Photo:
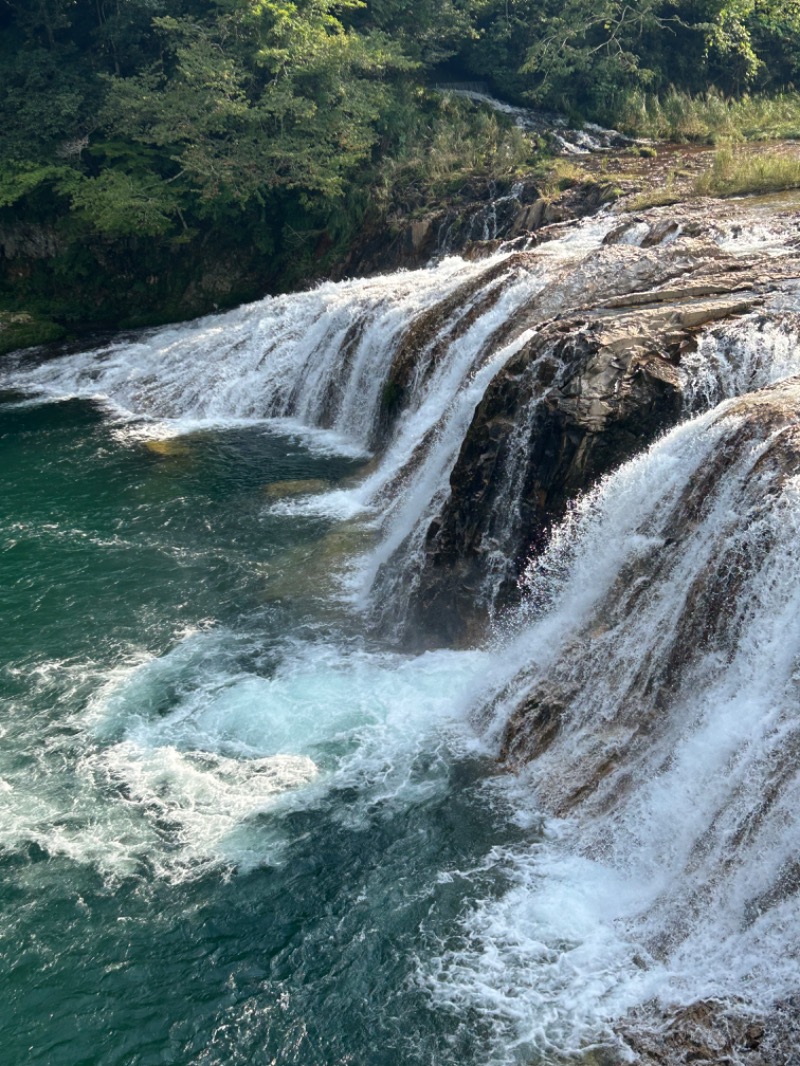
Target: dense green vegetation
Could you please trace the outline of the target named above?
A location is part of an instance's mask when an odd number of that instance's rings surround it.
[[[539,147],[497,116],[426,89],[437,80],[479,78],[504,97],[655,134],[712,140],[733,133],[798,134],[800,107],[790,88],[800,69],[800,0],[233,0],[0,0],[0,241],[7,265],[0,281],[0,307],[78,325],[139,323],[190,314],[313,278],[340,256],[365,218],[454,189],[469,173],[504,177],[531,163]]]

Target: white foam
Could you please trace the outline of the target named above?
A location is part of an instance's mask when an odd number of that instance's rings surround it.
[[[380,394],[399,334],[417,315],[487,268],[485,263],[470,264],[449,258],[430,271],[402,272],[382,278],[324,284],[309,292],[266,299],[230,312],[153,332],[137,340],[31,365],[25,362],[8,373],[11,386],[34,391],[43,398],[83,397],[108,404],[121,418],[148,416],[155,432],[163,433],[171,422],[175,433],[213,425],[251,423],[277,417],[294,419],[294,429],[331,429],[326,448],[334,441],[362,455],[369,445]],[[349,353],[347,366],[343,366],[343,348]]]
[[[725,399],[743,395],[794,376],[800,373],[800,316],[787,312],[769,317],[757,312],[731,323],[709,330],[700,336],[696,348],[682,357],[680,371],[684,384],[685,405],[688,412],[701,407],[712,407]]]
[[[463,914],[462,942],[420,972],[438,1003],[461,1016],[467,1011],[497,1024],[488,1061],[507,1064],[535,1053],[573,1053],[595,1041],[613,1041],[613,1022],[652,999],[670,1007],[708,998],[742,1001],[753,1009],[767,1009],[774,1001],[795,991],[800,980],[800,909],[795,872],[800,777],[794,757],[800,738],[795,710],[800,658],[800,477],[789,477],[778,492],[759,490],[759,462],[767,445],[757,441],[735,454],[672,552],[666,533],[686,488],[707,468],[739,416],[729,404],[679,428],[590,493],[528,577],[534,592],[556,583],[555,605],[542,618],[536,610],[494,657],[487,687],[495,694],[484,726],[496,744],[510,715],[539,684],[565,701],[559,732],[506,794],[526,818],[541,802],[560,802],[587,784],[607,756],[611,761],[570,821],[549,820],[542,842],[496,852],[489,863],[509,887],[487,894]],[[712,632],[669,684],[660,714],[642,696],[641,670],[653,672],[653,694],[699,577],[738,557],[742,571],[728,637],[718,645]],[[649,724],[640,734],[637,706]],[[636,559],[648,560],[639,578]]]
[[[281,827],[282,812],[300,806],[328,805],[336,789],[355,788],[359,799],[337,815],[353,821],[374,816],[376,810],[422,802],[447,788],[453,753],[483,749],[468,724],[468,694],[482,661],[477,653],[440,652],[413,658],[322,644],[290,643],[271,677],[242,671],[234,665],[242,640],[220,629],[188,634],[170,653],[113,670],[72,725],[68,745],[59,730],[47,741],[38,772],[14,772],[15,749],[31,746],[24,732],[7,746],[9,766],[0,766],[8,801],[0,838],[3,846],[16,849],[34,842],[48,853],[95,865],[111,877],[126,876],[146,865],[156,876],[179,881],[224,869],[279,861],[287,841]]]
[[[625,876],[571,853],[553,836],[527,850],[495,848],[479,870],[449,873],[475,882],[476,901],[462,917],[460,943],[421,967],[420,978],[438,1007],[459,1016],[479,1019],[491,1032],[486,1060],[494,1066],[508,1066],[527,1061],[536,1053],[578,1054],[597,1042],[616,1043],[608,1021],[652,997],[663,982],[638,963],[640,948],[616,924],[637,902],[637,890]],[[487,874],[505,886],[499,895],[485,887]]]
[[[169,744],[145,745],[130,738],[81,761],[81,773],[97,792],[121,790],[119,801],[141,812],[153,837],[146,856],[158,875],[172,879],[197,876],[218,865],[234,864],[242,868],[276,859],[280,849],[256,848],[245,831],[248,821],[271,810],[277,798],[314,780],[318,771],[313,761],[303,756],[283,755],[250,759],[232,758],[205,750],[181,750]]]
[[[792,218],[777,219],[773,216],[767,215],[762,219],[755,217],[746,217],[728,222],[720,231],[717,241],[723,249],[736,255],[760,254],[770,256],[784,256],[795,250],[794,244],[798,235],[798,228],[796,220]]]

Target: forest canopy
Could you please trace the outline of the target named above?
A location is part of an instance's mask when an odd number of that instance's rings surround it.
[[[775,93],[792,86],[800,67],[800,0],[297,0],[0,0],[0,225],[12,218],[53,225],[66,272],[78,270],[78,250],[90,241],[124,242],[138,237],[176,246],[210,238],[229,245],[244,242],[283,265],[310,253],[309,234],[335,246],[369,207],[393,195],[397,182],[423,183],[461,150],[465,166],[511,167],[523,151],[514,131],[500,129],[496,117],[466,116],[462,107],[430,91],[437,82],[478,79],[507,100],[610,123],[620,119],[631,93]]]

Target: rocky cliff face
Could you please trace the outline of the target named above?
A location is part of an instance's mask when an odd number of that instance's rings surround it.
[[[502,186],[494,182],[468,182],[447,204],[430,209],[419,209],[419,216],[408,221],[407,217],[414,209],[405,208],[387,221],[366,225],[344,261],[334,271],[335,277],[366,275],[400,268],[418,269],[438,257],[455,254],[473,258],[490,254],[503,242],[517,240],[524,246],[535,240],[546,240],[560,233],[554,226],[593,215],[616,196],[611,185],[601,180],[582,181],[554,196],[543,191],[539,182],[528,179]]]
[[[622,468],[588,498],[542,559],[532,562],[527,578],[532,604],[556,590],[552,608],[518,638],[516,672],[488,705],[484,721],[497,730],[503,765],[524,772],[539,808],[558,817],[559,831],[572,849],[591,862],[599,879],[613,869],[620,896],[613,922],[631,947],[630,983],[647,992],[613,1025],[627,1051],[612,1046],[585,1059],[608,1066],[631,1061],[668,1066],[689,1062],[784,1064],[796,1051],[798,1009],[793,951],[782,948],[800,919],[800,883],[796,853],[796,809],[800,799],[797,647],[800,444],[800,377],[727,402],[673,430],[649,452]]]
[[[640,645],[636,663],[628,663],[614,706],[614,719],[607,716],[580,761],[554,759],[552,779],[540,783],[540,795],[546,795],[552,809],[563,814],[579,805],[599,813],[608,810],[626,794],[626,771],[617,776],[616,770],[631,766],[656,743],[659,730],[673,728],[667,710],[678,701],[695,665],[716,653],[721,660],[734,654],[742,632],[743,591],[754,581],[765,558],[777,548],[778,529],[763,527],[765,501],[776,508],[783,494],[793,492],[800,469],[800,381],[800,377],[728,403],[708,426],[715,439],[713,453],[695,471],[649,531],[653,539],[622,571],[612,587],[549,671],[547,681],[534,686],[506,723],[501,756],[508,764],[518,766],[556,748],[577,693],[583,699],[585,684],[593,670],[607,675],[608,663],[600,647],[618,643],[619,628],[629,625],[649,590],[669,585],[677,557],[694,551],[689,546],[723,494],[729,511],[726,519],[705,532],[713,541],[704,543],[702,567],[695,568],[672,600],[672,623],[655,647]]]
[[[514,328],[531,330],[531,337],[495,378],[477,408],[450,479],[450,495],[427,532],[424,565],[412,600],[417,631],[427,629],[444,641],[461,641],[482,630],[489,617],[518,598],[517,582],[526,559],[542,547],[575,498],[678,421],[688,405],[698,410],[710,399],[693,388],[693,374],[683,363],[712,326],[731,322],[765,305],[800,273],[800,259],[794,253],[779,257],[757,250],[745,255],[725,251],[713,237],[713,225],[697,213],[685,220],[686,234],[676,234],[677,224],[655,211],[646,220],[634,219],[612,231],[603,249],[548,284],[517,317]],[[638,245],[621,243],[635,235]],[[521,269],[525,269],[525,253],[519,253]]]

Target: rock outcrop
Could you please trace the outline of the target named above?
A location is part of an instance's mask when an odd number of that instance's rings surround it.
[[[682,417],[687,401],[682,363],[702,332],[755,310],[800,273],[800,258],[732,255],[707,237],[677,235],[672,221],[654,215],[643,234],[639,218],[620,226],[597,255],[569,270],[543,290],[515,320],[514,329],[532,331],[530,339],[496,376],[476,411],[450,479],[451,494],[428,530],[424,564],[412,600],[416,632],[426,632],[445,642],[464,642],[482,631],[489,616],[518,599],[517,581],[526,560],[546,543],[551,527],[563,517],[572,501],[601,477],[641,450]],[[639,246],[620,243],[638,225]],[[704,225],[697,216],[685,228],[697,235]],[[697,408],[703,397],[692,397]]]
[[[729,1066],[734,1062],[746,1066],[796,1066],[800,1061],[800,998],[792,997],[778,1003],[767,1014],[747,1011],[744,1005],[704,1001],[673,1011],[653,1007],[632,1013],[617,1029],[630,1054],[623,1057],[612,1052],[595,1057],[596,1066],[619,1066],[630,1061],[631,1052],[640,1066],[684,1066],[688,1063],[702,1063],[708,1066]]]
[[[554,612],[526,635],[526,661],[487,710],[486,719],[501,728],[503,765],[525,771],[539,809],[559,817],[561,830],[576,850],[631,894],[614,918],[630,946],[631,983],[651,995],[611,1024],[626,1051],[612,1042],[570,1062],[609,1066],[635,1061],[646,1066],[669,1066],[697,1062],[782,1066],[796,1061],[798,1024],[795,960],[782,954],[786,931],[796,929],[800,905],[795,816],[800,795],[797,651],[798,483],[800,479],[800,378],[793,378],[727,403],[670,434],[654,451],[630,464],[595,495],[567,537],[573,549]],[[532,596],[548,574],[534,565],[530,574]]]
[[[455,253],[470,258],[486,257],[496,250],[502,242],[517,240],[522,248],[561,235],[559,226],[593,215],[615,196],[609,183],[593,180],[582,181],[554,196],[545,193],[537,181],[529,179],[502,187],[493,182],[468,183],[444,206],[420,211],[419,217],[406,220],[413,208],[403,208],[389,225],[382,218],[377,225],[368,223],[345,259],[333,271],[334,278],[368,275],[403,268],[414,269],[425,265],[435,258]]]
[[[669,511],[652,530],[653,542],[627,566],[575,640],[548,672],[547,681],[535,685],[507,721],[502,746],[502,759],[515,768],[548,752],[559,737],[571,704],[598,660],[598,647],[629,616],[651,587],[667,584],[676,559],[722,492],[727,493],[728,520],[709,531],[715,545],[704,553],[705,566],[692,572],[675,612],[664,643],[639,649],[640,655],[613,701],[615,716],[612,724],[608,718],[584,747],[581,762],[560,761],[551,782],[539,786],[551,809],[562,815],[579,806],[602,814],[627,790],[626,776],[613,771],[635,765],[640,755],[654,744],[658,730],[672,728],[666,709],[677,700],[694,663],[716,649],[721,658],[730,656],[740,635],[740,595],[775,542],[760,525],[763,515],[762,500],[776,501],[800,473],[800,377],[733,401],[715,419],[720,432],[711,459],[693,474]],[[747,537],[748,522],[759,532],[751,541]],[[729,486],[736,476],[735,491]]]

